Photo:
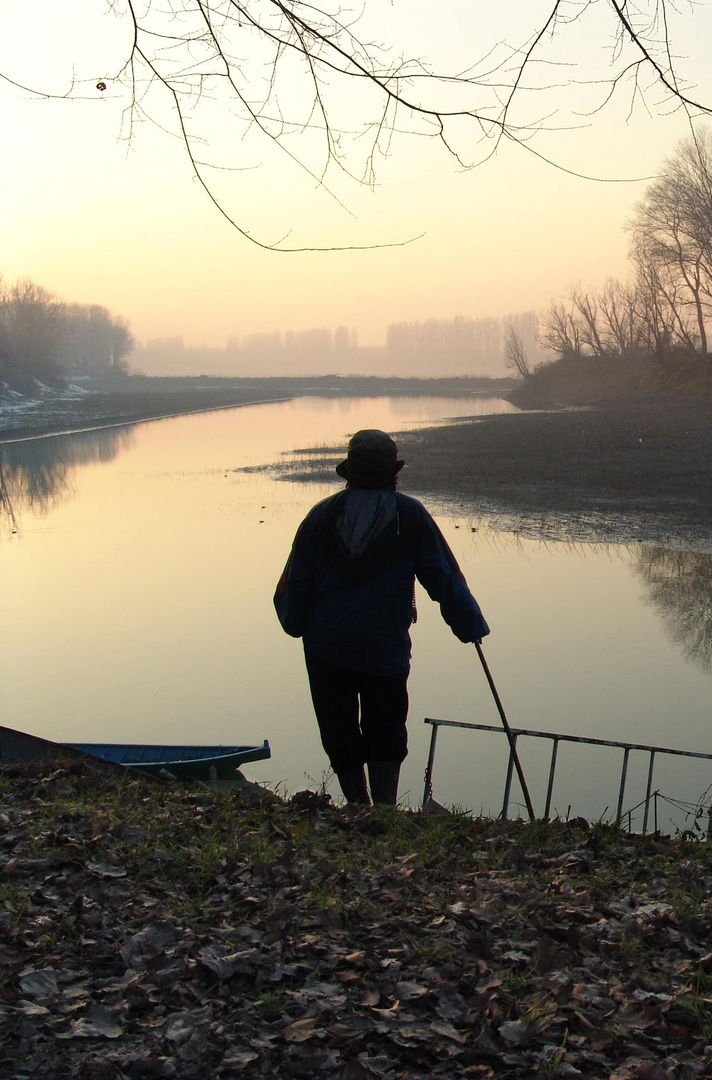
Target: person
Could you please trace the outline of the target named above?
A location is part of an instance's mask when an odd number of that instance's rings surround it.
[[[416,621],[415,578],[440,605],[443,618],[461,642],[478,642],[490,631],[451,551],[435,522],[420,502],[395,490],[402,465],[394,440],[382,430],[359,430],[348,443],[347,456],[335,469],[347,487],[315,505],[300,525],[273,599],[277,614],[285,633],[303,641],[310,690],[323,747],[348,803],[369,803],[366,769],[373,803],[396,804],[400,766],[407,754],[407,686],[411,654],[410,625]]]

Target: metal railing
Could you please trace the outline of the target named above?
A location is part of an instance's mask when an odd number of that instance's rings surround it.
[[[659,802],[669,805],[682,814],[685,820],[692,821],[692,828],[687,828],[679,831],[702,838],[703,829],[699,822],[706,817],[706,827],[704,834],[707,841],[712,841],[712,805],[706,805],[700,800],[693,802],[665,795],[659,789],[651,793],[649,801],[652,802],[653,824],[654,833],[659,831]],[[645,805],[647,800],[643,799],[623,813],[621,821],[627,820],[627,827],[629,832],[633,832],[633,817],[638,810]]]
[[[712,760],[712,754],[688,751],[665,747],[571,735],[529,729],[511,728],[515,746],[519,736],[548,739],[552,741],[552,747],[543,819],[549,820],[556,769],[559,743],[577,743],[623,749],[623,756],[615,821],[619,823],[624,817],[623,807],[630,752],[636,750],[649,754],[647,781],[645,798],[637,805],[644,806],[642,833],[647,832],[651,800],[655,794],[652,787],[656,755],[667,755]],[[423,722],[432,726],[428,760],[424,780],[423,808],[432,796],[432,779],[438,731],[440,727],[447,727],[490,732],[505,735],[504,729],[499,726],[426,718]],[[508,816],[514,765],[513,752],[509,751],[501,818],[506,820]]]

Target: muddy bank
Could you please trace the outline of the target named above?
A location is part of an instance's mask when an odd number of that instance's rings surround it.
[[[203,389],[193,389],[146,392],[122,392],[92,393],[76,397],[60,397],[53,400],[33,401],[7,408],[0,413],[0,443],[61,433],[115,426],[185,414],[232,407],[269,400],[259,389],[228,388],[224,389],[207,387]]]
[[[560,525],[573,534],[606,531],[605,520],[611,521],[607,532],[642,539],[712,540],[712,433],[710,409],[703,405],[657,405],[609,406],[588,410],[496,416],[478,422],[416,433],[400,439],[410,462],[406,486],[422,491],[440,491],[478,507],[516,514],[525,522]]]
[[[407,463],[400,480],[401,490],[449,504],[472,516],[486,515],[503,527],[556,538],[619,541],[639,540],[689,545],[712,551],[712,409],[702,403],[609,405],[589,409],[497,415],[398,435],[399,447]],[[293,459],[291,465],[280,467],[287,479],[329,478],[344,448],[334,448],[333,454]]]

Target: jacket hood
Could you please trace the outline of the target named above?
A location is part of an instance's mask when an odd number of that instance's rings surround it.
[[[394,491],[383,488],[349,488],[346,494],[341,515],[337,518],[336,525],[337,533],[344,544],[350,557],[357,558],[361,556],[397,515],[398,509],[397,499]]]

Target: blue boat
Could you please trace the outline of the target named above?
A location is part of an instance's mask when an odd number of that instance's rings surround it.
[[[116,766],[136,769],[142,772],[169,779],[173,778],[228,781],[234,778],[239,766],[250,761],[270,759],[271,751],[267,739],[260,745],[212,746],[93,743],[57,743],[13,729],[0,726],[0,763],[11,764],[42,760],[61,760],[62,756],[77,757],[88,755]]]
[[[147,773],[168,777],[210,780],[226,780],[233,776],[240,765],[252,761],[271,758],[270,745],[266,739],[261,745],[233,746],[217,745],[213,746],[89,743],[66,743],[70,748],[118,765],[134,768]]]

